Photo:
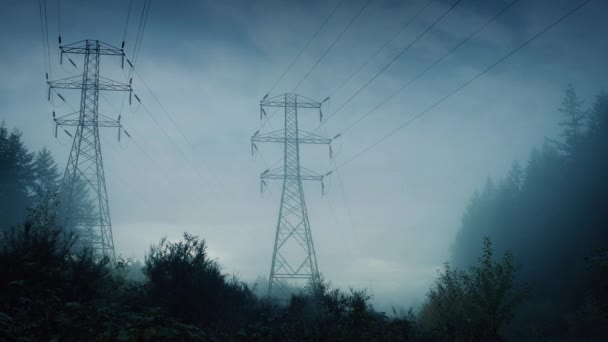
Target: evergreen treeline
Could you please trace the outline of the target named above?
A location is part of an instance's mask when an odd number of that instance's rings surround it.
[[[21,140],[21,133],[16,130],[10,133],[3,122],[0,126],[0,223],[5,229],[24,220],[26,213],[26,209],[42,199],[47,194],[56,193],[59,179],[59,173],[49,151],[45,149],[36,154],[31,152],[26,148]]]
[[[3,122],[0,126],[0,232],[6,231],[12,226],[25,220],[28,208],[43,205],[50,205],[49,210],[55,210],[59,220],[61,220],[63,198],[58,198],[61,179],[61,175],[51,153],[46,147],[37,152],[30,151],[21,140],[21,132],[14,130],[10,133]],[[77,183],[74,190],[74,204],[73,209],[76,216],[92,216],[93,206],[88,196],[85,184]],[[77,228],[77,222],[73,222],[69,227],[64,227],[65,230],[79,235],[79,248],[92,239],[92,232]]]
[[[602,91],[588,109],[578,97],[571,85],[567,91],[560,109],[562,136],[557,140],[547,139],[542,147],[533,151],[525,168],[515,163],[506,178],[497,183],[488,180],[483,190],[474,195],[463,218],[462,225],[453,246],[452,260],[457,266],[465,267],[476,259],[475,250],[485,236],[491,237],[498,251],[510,250],[521,264],[518,280],[527,283],[531,291],[529,298],[517,311],[511,334],[517,338],[531,335],[553,339],[558,337],[593,338],[607,338],[608,318],[604,300],[607,292],[606,272],[602,274],[597,261],[607,257],[600,251],[608,245],[608,93]]]

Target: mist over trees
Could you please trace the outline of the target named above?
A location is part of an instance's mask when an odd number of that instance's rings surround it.
[[[19,223],[25,218],[26,208],[30,207],[35,197],[34,192],[35,188],[34,167],[33,169],[34,155],[29,152],[21,140],[21,133],[17,131],[9,132],[4,123],[0,127],[0,191],[1,195],[0,217],[3,227],[5,227]]]
[[[23,222],[26,218],[28,208],[44,206],[48,206],[54,210],[58,221],[63,222],[64,209],[61,204],[67,202],[60,191],[62,175],[51,153],[46,147],[37,152],[30,151],[23,143],[21,137],[22,133],[16,129],[10,132],[3,121],[0,127],[0,231],[7,231],[11,226]],[[92,207],[85,184],[76,181],[74,192],[74,203],[72,210],[79,211],[81,216],[92,211]],[[92,232],[77,228],[74,224],[67,227],[62,227],[65,231],[80,235],[77,244],[81,248],[92,239]]]
[[[474,194],[462,220],[461,228],[453,244],[451,261],[445,263],[427,292],[421,307],[404,312],[379,312],[371,304],[372,294],[365,289],[338,289],[325,280],[310,284],[279,301],[260,295],[260,289],[222,271],[221,261],[209,258],[205,240],[185,232],[180,242],[162,238],[148,250],[144,261],[103,258],[89,247],[89,235],[75,228],[62,226],[60,172],[47,148],[34,153],[25,146],[18,131],[10,132],[3,123],[0,130],[0,340],[84,340],[317,341],[466,341],[606,340],[608,319],[608,184],[605,177],[608,166],[608,93],[600,92],[589,106],[579,99],[574,88],[570,86],[556,115],[562,129],[562,136],[547,139],[543,146],[533,150],[526,165],[514,164],[506,177],[498,182],[488,179],[482,190]],[[90,210],[84,185],[79,184],[76,191],[77,210]],[[394,302],[398,307],[409,304]]]
[[[521,332],[533,329],[546,336],[560,336],[564,335],[583,336],[606,335],[597,331],[608,323],[607,317],[598,310],[598,292],[605,291],[606,275],[589,261],[608,245],[608,182],[606,178],[608,169],[608,93],[600,92],[589,107],[578,97],[574,88],[570,86],[558,111],[561,136],[557,139],[547,139],[543,146],[533,150],[526,165],[515,164],[505,178],[497,182],[488,179],[482,190],[474,194],[462,220],[462,226],[453,245],[452,260],[455,265],[466,267],[476,260],[476,248],[485,236],[491,237],[498,252],[511,251],[521,265],[517,279],[528,284],[531,290],[530,297],[517,312],[516,330]]]

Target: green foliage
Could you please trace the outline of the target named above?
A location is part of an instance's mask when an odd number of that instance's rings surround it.
[[[608,94],[602,92],[589,110],[585,110],[571,87],[563,103],[563,142],[548,143],[533,152],[527,165],[514,164],[507,177],[499,182],[487,181],[484,189],[475,194],[463,218],[462,228],[454,244],[453,265],[445,263],[417,318],[413,314],[388,316],[373,309],[366,290],[340,290],[323,281],[312,283],[301,293],[291,296],[285,306],[266,298],[258,299],[250,288],[236,277],[223,274],[218,262],[208,257],[204,240],[186,233],[182,241],[170,242],[165,239],[151,247],[144,264],[131,260],[119,260],[115,263],[97,256],[87,247],[87,232],[78,231],[77,227],[58,227],[62,213],[59,208],[63,198],[56,193],[60,176],[48,150],[33,154],[22,144],[19,132],[9,133],[3,124],[0,129],[0,221],[2,225],[0,245],[0,340],[190,340],[241,341],[492,341],[505,339],[507,326],[515,319],[540,326],[533,334],[548,339],[568,333],[575,337],[604,338],[608,312],[608,276],[605,250],[590,258],[594,267],[584,269],[584,259],[593,249],[606,246],[608,187],[605,177],[608,168]],[[75,188],[76,210],[84,214],[92,208],[83,183],[77,183]],[[468,268],[477,256],[469,251],[476,250],[482,236],[492,236],[495,245],[485,238],[483,253],[474,266]],[[513,257],[508,249],[527,262],[521,269],[515,267]],[[529,294],[519,280],[526,280],[534,290]],[[505,254],[500,262],[494,260],[495,252]]]
[[[412,317],[389,317],[373,310],[366,291],[332,289],[328,282],[310,284],[303,293],[292,296],[288,305],[281,306],[267,299],[257,299],[246,285],[235,277],[222,274],[218,263],[207,256],[205,241],[186,233],[182,241],[172,242],[162,239],[159,244],[152,246],[146,259],[143,271],[145,276],[140,282],[129,280],[131,272],[139,266],[137,262],[121,259],[114,263],[94,255],[90,249],[74,250],[75,237],[58,228],[55,223],[56,210],[49,208],[51,201],[43,201],[31,211],[25,224],[15,227],[4,235],[0,249],[0,340],[102,340],[120,341],[141,340],[286,341],[290,340],[307,341],[329,340],[342,341],[412,341],[415,329]]]
[[[45,201],[41,206],[31,209],[24,224],[19,226],[15,226],[3,233],[0,248],[0,310],[5,320],[12,322],[0,334],[4,338],[19,336],[37,339],[48,339],[61,333],[62,327],[68,329],[68,316],[74,307],[98,301],[104,294],[114,292],[117,280],[111,275],[109,260],[96,258],[90,249],[82,250],[77,253],[72,253],[73,238],[55,225],[56,212],[48,207]]]
[[[586,114],[582,107],[583,101],[579,99],[573,86],[569,84],[564,98],[560,110],[564,116],[564,119],[559,124],[563,129],[562,135],[564,138],[564,143],[560,145],[565,152],[571,154],[580,140],[585,123]]]
[[[608,320],[608,248],[603,248],[587,259],[593,270],[597,275],[597,287],[594,288],[591,294],[591,300],[601,313],[604,319]]]
[[[59,189],[60,175],[58,168],[49,150],[46,147],[37,153],[33,164],[34,182],[34,190],[37,196],[42,197],[46,196],[48,194],[53,194],[57,193]]]
[[[608,219],[606,208],[608,204],[608,183],[605,179],[608,169],[608,156],[605,152],[608,148],[608,94],[602,91],[589,108],[585,108],[571,86],[566,92],[561,109],[562,140],[558,142],[547,141],[543,146],[533,150],[527,163],[523,168],[515,165],[504,179],[496,183],[489,181],[483,190],[474,195],[463,217],[462,224],[453,245],[451,264],[464,269],[475,262],[477,256],[473,253],[483,236],[491,237],[498,254],[510,249],[518,259],[526,261],[517,275],[517,279],[530,285],[530,298],[517,309],[510,333],[512,337],[520,339],[531,337],[531,328],[549,338],[569,336],[569,326],[573,326],[572,319],[583,317],[576,312],[590,311],[584,308],[589,292],[597,292],[601,276],[587,267],[585,260],[593,251],[608,245]]]
[[[494,261],[492,244],[489,238],[484,238],[483,254],[476,266],[472,266],[467,272],[452,268],[446,263],[435,284],[429,291],[419,316],[421,327],[431,335],[434,340],[461,341],[497,341],[503,339],[501,329],[512,321],[515,307],[523,302],[527,295],[527,290],[523,287],[514,284],[515,268],[512,255],[507,252],[500,263]]]
[[[365,290],[355,290],[351,288],[346,292],[332,287],[329,283],[322,281],[309,283],[303,292],[292,296],[287,306],[283,308],[277,307],[270,311],[275,313],[267,324],[272,327],[269,334],[276,340],[291,340],[316,341],[320,340],[339,341],[410,341],[414,339],[415,333],[413,320],[403,317],[397,317],[389,318],[383,313],[376,312],[369,302],[371,298]]]
[[[28,208],[46,205],[54,210],[61,221],[65,213],[67,201],[67,195],[59,193],[61,177],[56,164],[49,150],[44,148],[37,153],[30,152],[21,140],[21,133],[16,130],[9,134],[3,122],[0,126],[0,231],[8,231],[10,227],[23,221],[26,217]],[[93,205],[84,182],[77,182],[74,188],[72,207],[73,215],[81,217],[91,216],[93,211]],[[72,248],[85,249],[94,238],[95,232],[72,225],[61,227],[69,234],[79,235]]]
[[[153,305],[158,305],[171,315],[187,321],[203,325],[219,324],[228,321],[230,316],[236,314],[240,311],[246,311],[256,298],[245,283],[240,282],[235,278],[229,279],[221,273],[220,267],[216,261],[208,258],[205,241],[186,233],[183,241],[172,243],[164,239],[157,245],[151,247],[145,262],[144,273],[147,279],[146,286],[148,297]]]
[[[2,230],[6,230],[12,225],[22,222],[26,214],[26,208],[31,205],[31,194],[34,188],[33,160],[34,156],[28,151],[21,140],[21,133],[16,130],[9,134],[8,130],[3,123],[0,126],[0,222]]]

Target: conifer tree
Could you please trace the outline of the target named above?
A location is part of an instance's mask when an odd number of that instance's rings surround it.
[[[597,97],[589,116],[589,124],[591,132],[595,134],[601,133],[608,134],[608,92],[602,91]]]
[[[53,194],[57,192],[59,187],[60,175],[58,168],[49,150],[46,147],[37,153],[33,166],[35,181],[35,191],[37,196],[44,196],[48,194]]]
[[[564,139],[562,146],[562,150],[568,154],[572,154],[573,150],[578,143],[582,134],[585,122],[585,112],[582,108],[583,101],[579,99],[573,86],[569,84],[560,109],[564,116],[563,121],[559,122],[559,126],[563,128],[562,136]]]
[[[0,127],[0,224],[6,228],[21,221],[25,218],[26,208],[30,206],[31,202],[31,194],[33,190],[33,182],[34,178],[33,169],[33,156],[26,148],[21,140],[21,133],[16,130],[9,134],[4,122]]]

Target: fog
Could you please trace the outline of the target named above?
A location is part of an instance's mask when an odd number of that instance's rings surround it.
[[[475,191],[483,188],[487,179],[504,179],[515,161],[526,165],[532,149],[560,136],[560,104],[570,83],[587,106],[608,84],[606,2],[593,1],[397,133],[350,161],[353,157],[506,55],[582,1],[562,0],[520,0],[484,30],[332,143],[333,160],[324,146],[303,146],[301,164],[323,174],[348,161],[325,179],[326,193],[323,197],[320,183],[306,182],[304,189],[320,272],[337,287],[368,288],[378,309],[419,307],[443,263],[449,259],[465,211]],[[116,252],[122,256],[143,260],[149,246],[165,236],[171,241],[179,240],[185,231],[206,239],[210,256],[219,260],[223,270],[250,282],[269,275],[282,183],[272,181],[261,195],[259,174],[282,157],[280,145],[264,144],[252,158],[250,138],[260,127],[259,104],[336,5],[337,1],[153,1],[152,2],[132,85],[142,104],[124,105],[121,120],[133,139],[116,139],[116,129],[102,129],[102,147]],[[332,138],[377,105],[504,8],[510,1],[463,0],[353,99],[348,99],[451,6],[454,1],[434,1],[359,73],[322,106],[326,117],[348,101],[317,133]],[[38,3],[4,0],[0,14],[0,117],[7,127],[21,129],[23,142],[34,151],[48,146],[63,171],[72,141],[60,128],[57,140],[53,137],[52,105],[48,101]],[[424,5],[426,1],[373,0],[298,87],[297,93],[320,102],[338,87]],[[65,1],[61,2],[61,35],[64,43],[96,38],[119,47],[124,33],[128,1]],[[367,1],[344,1],[270,94],[290,93]],[[52,79],[79,74],[65,59],[60,67],[56,1],[47,2]],[[142,4],[135,0],[125,40],[127,57],[131,58]],[[65,114],[78,107],[79,92],[62,90],[66,103],[55,97],[54,111]],[[101,74],[125,82],[119,58],[103,57]],[[99,111],[116,118],[122,102],[122,95],[105,94]],[[300,128],[313,132],[320,123],[316,113],[303,111],[300,115]],[[283,117],[275,114],[260,132],[281,126]],[[71,57],[79,67],[83,61]]]

